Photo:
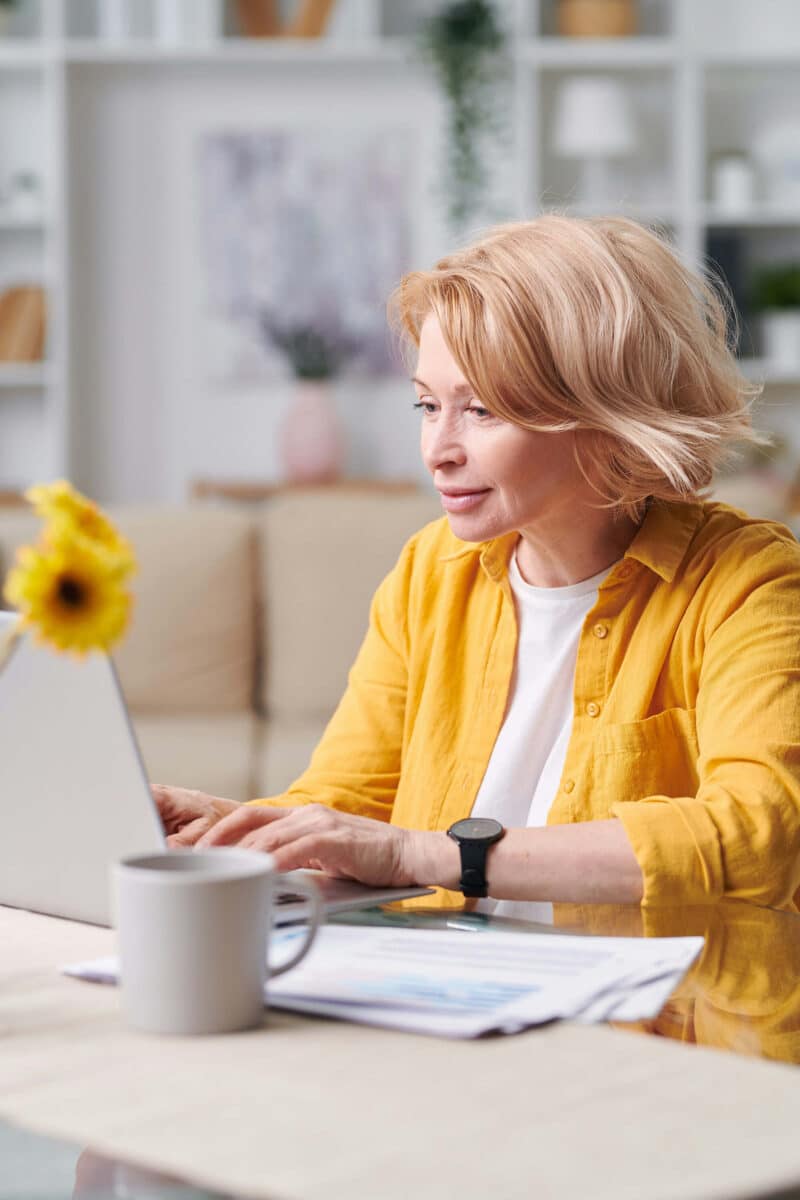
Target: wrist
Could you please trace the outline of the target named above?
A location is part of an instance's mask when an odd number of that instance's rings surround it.
[[[461,869],[459,848],[443,831],[415,831],[409,831],[408,860],[409,883],[425,886],[437,886],[452,890],[458,890]]]

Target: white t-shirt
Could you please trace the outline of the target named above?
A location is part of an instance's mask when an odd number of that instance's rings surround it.
[[[518,627],[518,639],[508,707],[472,811],[473,816],[492,817],[507,827],[544,826],[561,777],[572,727],[574,679],[579,639],[585,618],[596,602],[599,585],[611,571],[613,564],[594,576],[578,583],[559,587],[539,587],[528,584],[520,575],[515,552],[509,564],[509,581],[515,601]],[[497,901],[488,899],[479,901],[476,909],[496,915],[552,922],[552,905],[546,902]]]

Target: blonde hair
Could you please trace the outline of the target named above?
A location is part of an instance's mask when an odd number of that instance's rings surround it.
[[[686,499],[699,495],[736,441],[765,442],[751,427],[750,408],[761,390],[743,377],[728,343],[728,329],[735,331],[735,314],[721,282],[686,268],[665,240],[632,220],[616,217],[578,218],[549,213],[533,220],[497,225],[471,244],[438,261],[432,271],[414,271],[403,277],[389,300],[390,324],[416,347],[425,316],[435,314],[455,361],[483,404],[494,414],[529,430],[583,432],[574,441],[579,468],[608,506],[639,517],[649,498]]]

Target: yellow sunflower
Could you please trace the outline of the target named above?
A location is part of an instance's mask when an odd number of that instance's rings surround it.
[[[106,651],[125,633],[131,608],[131,597],[123,585],[118,560],[101,546],[81,536],[64,531],[57,535],[52,533],[36,546],[18,549],[15,565],[9,573],[4,590],[5,598],[19,610],[22,625],[33,630],[38,640],[49,643],[59,650],[71,651],[81,656],[94,649]]]
[[[78,492],[66,480],[59,480],[47,485],[36,485],[24,493],[37,514],[49,522],[48,537],[53,536],[56,540],[66,531],[78,534],[101,547],[117,559],[119,572],[124,576],[135,570],[135,557],[130,543],[122,537],[111,522],[96,504]]]

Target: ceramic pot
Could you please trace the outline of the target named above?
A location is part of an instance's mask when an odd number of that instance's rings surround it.
[[[637,24],[635,0],[559,0],[557,13],[558,31],[560,35],[574,37],[590,37],[607,36],[611,37],[632,36],[636,31]]]
[[[340,477],[343,471],[345,450],[344,440],[336,412],[332,384],[326,380],[298,380],[281,430],[281,456],[286,478],[293,483],[313,483],[330,482]]]

